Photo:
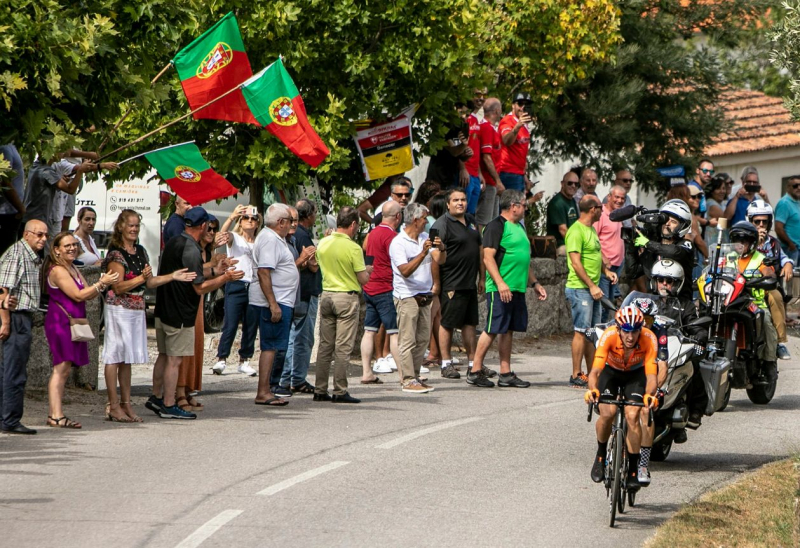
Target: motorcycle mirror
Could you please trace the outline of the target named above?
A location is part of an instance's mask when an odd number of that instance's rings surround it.
[[[617,309],[616,305],[606,297],[605,296],[600,299],[600,301],[602,306],[607,309],[612,311],[616,311]]]
[[[657,325],[668,327],[676,323],[676,320],[663,315],[656,315],[654,319],[654,323],[659,324]]]
[[[769,276],[771,277],[764,277],[751,279],[746,282],[746,287],[749,289],[758,289],[766,291],[771,291],[777,289],[777,278]]]
[[[704,327],[709,326],[713,319],[709,316],[705,316],[697,319],[687,324],[687,327],[690,326]]]

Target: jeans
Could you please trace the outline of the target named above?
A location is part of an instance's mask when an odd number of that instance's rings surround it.
[[[32,339],[32,314],[28,312],[10,312],[10,337],[3,342],[3,356],[0,362],[0,421],[3,429],[11,429],[19,425],[23,414],[23,405],[25,389],[27,378],[27,365],[29,358]]]
[[[282,368],[279,384],[284,388],[297,387],[303,384],[306,380],[309,367],[311,354],[315,342],[314,334],[319,300],[319,296],[311,296],[308,302],[299,302],[296,307],[290,333],[289,347],[285,354],[285,364]],[[276,364],[278,357],[276,353]]]
[[[250,359],[254,354],[254,346],[258,325],[257,321],[245,321],[249,301],[248,294],[249,283],[239,281],[232,281],[225,284],[224,317],[223,328],[218,347],[217,356],[219,360],[225,360],[230,354],[231,348],[236,336],[239,323],[242,322],[242,336],[239,354],[242,360]]]
[[[611,284],[611,280],[603,273],[601,273],[601,277],[599,281],[598,286],[602,291],[605,297],[613,301],[615,297],[619,293],[618,284]],[[621,274],[623,265],[613,266],[609,269],[617,275],[618,281]],[[602,307],[601,322],[607,323],[610,312],[606,309]]]
[[[525,184],[524,175],[506,172],[499,173],[501,181],[506,189],[513,190],[517,190],[525,193]]]
[[[476,212],[481,193],[480,177],[474,177],[470,175],[470,181],[468,186],[465,190],[467,195],[467,212],[474,216]]]

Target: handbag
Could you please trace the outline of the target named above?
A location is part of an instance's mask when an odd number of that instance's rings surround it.
[[[96,339],[89,324],[88,319],[84,318],[75,318],[67,312],[65,308],[60,303],[56,303],[67,316],[69,320],[71,338],[72,342],[87,342]]]
[[[532,257],[537,258],[546,258],[555,259],[557,250],[555,237],[551,236],[535,236],[531,238]]]

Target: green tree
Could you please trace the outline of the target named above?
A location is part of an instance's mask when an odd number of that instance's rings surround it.
[[[770,34],[773,44],[773,49],[770,57],[775,67],[784,72],[789,79],[789,88],[784,95],[785,103],[795,119],[800,119],[800,44],[797,39],[800,34],[800,0],[789,0],[783,3],[784,12],[781,20],[775,26]]]
[[[720,64],[719,46],[732,47],[748,26],[743,21],[755,21],[765,2],[758,0],[732,0],[725,2],[680,2],[676,0],[632,0],[621,5],[620,31],[623,41],[614,54],[615,63],[608,63],[596,70],[591,77],[567,85],[565,91],[537,112],[536,120],[542,144],[538,162],[550,158],[575,157],[585,164],[596,166],[606,178],[619,166],[632,166],[639,182],[647,189],[657,189],[661,180],[655,171],[656,167],[674,164],[692,164],[716,135],[726,126],[718,98],[726,83]],[[718,46],[710,47],[705,40],[712,40]]]

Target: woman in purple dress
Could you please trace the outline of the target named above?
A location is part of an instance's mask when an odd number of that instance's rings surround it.
[[[115,283],[119,276],[115,273],[104,273],[98,282],[88,287],[84,278],[73,264],[80,251],[78,240],[69,232],[62,232],[55,237],[41,271],[43,278],[43,289],[50,297],[48,309],[44,322],[45,332],[53,358],[53,368],[48,387],[49,411],[47,425],[52,427],[81,428],[81,424],[71,420],[63,414],[62,403],[65,386],[72,367],[79,367],[89,363],[88,342],[73,342],[70,329],[70,318],[86,318],[85,301],[95,298],[109,285]]]

